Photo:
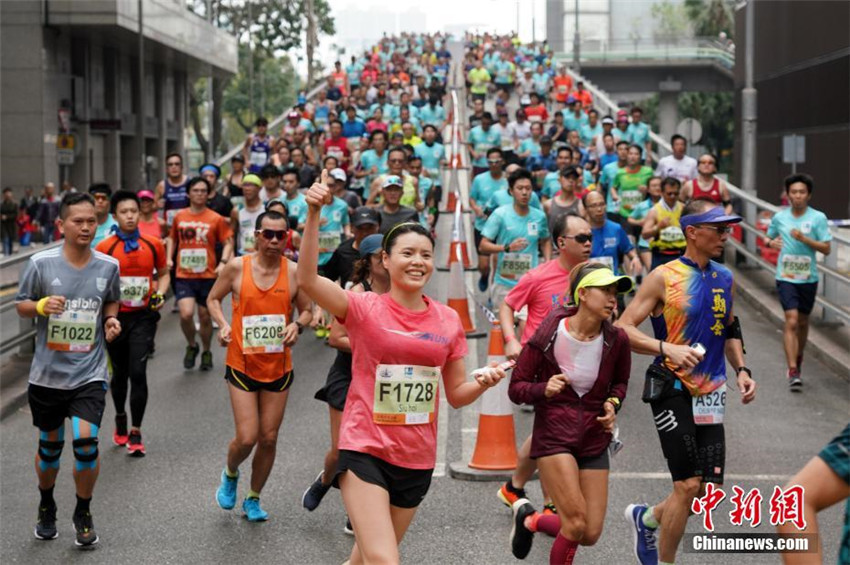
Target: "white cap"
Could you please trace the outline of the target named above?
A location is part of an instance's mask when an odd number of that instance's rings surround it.
[[[347,178],[346,173],[340,168],[336,168],[330,171],[330,175],[332,178],[341,182],[346,182]]]

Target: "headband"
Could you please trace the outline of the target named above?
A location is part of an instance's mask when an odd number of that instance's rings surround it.
[[[201,167],[199,173],[202,174],[206,172],[213,172],[216,176],[217,178],[220,174],[220,170],[217,166],[213,165],[206,165]]]
[[[416,222],[412,222],[408,221],[409,222],[405,222],[399,223],[392,227],[384,236],[382,242],[382,248],[386,249],[386,245],[392,233],[393,233],[399,228],[405,226],[420,226],[422,225]]]

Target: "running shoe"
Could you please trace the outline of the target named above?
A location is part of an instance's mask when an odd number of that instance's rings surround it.
[[[197,344],[193,344],[186,347],[186,351],[184,357],[183,364],[185,369],[191,369],[194,367],[199,350],[199,346]]]
[[[331,487],[331,485],[325,485],[322,483],[323,471],[322,471],[306,491],[302,494],[302,506],[309,511],[315,510],[320,504],[325,495]]]
[[[115,416],[115,429],[113,435],[113,443],[118,446],[126,446],[129,440],[127,428],[127,416],[125,414]]]
[[[517,500],[526,498],[526,492],[523,488],[518,489],[513,486],[510,480],[501,486],[497,492],[497,496],[504,504],[510,508]]]
[[[56,526],[56,511],[57,509],[55,503],[47,506],[39,506],[37,523],[35,529],[34,534],[37,539],[44,540],[50,540],[58,538],[58,532]]]
[[[238,476],[233,478],[228,477],[226,471],[223,469],[221,476],[221,483],[216,493],[216,498],[217,502],[222,509],[229,510],[234,508],[236,501]]]
[[[488,287],[488,276],[482,274],[479,278],[478,283],[478,287],[479,289],[482,293],[486,291]]]
[[[656,543],[656,529],[647,527],[643,522],[643,517],[648,508],[646,504],[630,504],[625,510],[625,517],[632,527],[634,535],[634,553],[638,561],[642,565],[657,565],[658,561],[658,555]]]
[[[787,374],[789,389],[793,392],[801,392],[803,385],[799,369],[788,369]]]
[[[243,502],[242,506],[243,516],[250,522],[256,522],[267,521],[269,517],[268,513],[263,510],[260,506],[260,502],[258,498],[246,498]]]
[[[213,357],[211,351],[204,351],[201,355],[201,360],[199,368],[200,371],[210,371],[213,367]]]
[[[524,559],[530,551],[532,545],[534,533],[529,530],[525,525],[525,518],[534,514],[535,510],[527,499],[521,497],[512,505],[513,517],[513,523],[510,536],[511,548],[513,555],[518,559]]]
[[[74,512],[73,521],[76,533],[75,545],[81,548],[89,548],[98,543],[99,539],[94,529],[92,516],[90,511]]]
[[[142,441],[142,437],[140,431],[131,431],[129,435],[129,439],[127,444],[128,454],[134,457],[144,457],[146,454],[145,447]]]
[[[558,513],[556,508],[554,504],[550,502],[544,505],[542,513],[544,515],[557,515]]]
[[[343,529],[343,532],[348,535],[354,536],[354,532],[353,527],[351,523],[350,519],[346,514],[346,522]]]

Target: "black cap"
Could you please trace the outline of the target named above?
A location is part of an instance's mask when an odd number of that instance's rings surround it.
[[[351,222],[353,226],[360,226],[366,224],[371,224],[380,225],[381,221],[379,212],[375,209],[367,206],[362,206],[355,209],[351,218]]]
[[[243,154],[239,153],[237,153],[231,158],[231,162],[240,162],[245,163],[245,159]]]
[[[543,135],[540,139],[540,144],[546,144],[550,145],[554,142],[553,141],[551,137],[547,135]]]

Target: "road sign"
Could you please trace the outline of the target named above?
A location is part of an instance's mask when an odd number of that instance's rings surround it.
[[[805,163],[805,136],[794,134],[783,136],[783,163],[788,164],[796,164]]]
[[[676,133],[684,137],[687,141],[689,145],[693,145],[697,143],[702,139],[703,129],[700,122],[693,118],[684,118],[678,125],[676,129]]]
[[[57,160],[59,165],[74,165],[74,152],[75,140],[73,135],[67,134],[59,134],[57,137],[56,147],[57,151]]]

